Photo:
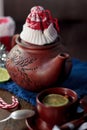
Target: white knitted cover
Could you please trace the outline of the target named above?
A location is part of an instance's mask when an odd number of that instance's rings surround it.
[[[44,8],[40,6],[36,6],[32,8],[30,13],[27,18],[25,24],[23,25],[23,29],[21,33],[20,34],[20,38],[25,41],[36,45],[42,45],[49,44],[55,41],[58,36],[58,32],[56,28],[55,29],[53,19],[50,13],[50,11],[44,10]]]

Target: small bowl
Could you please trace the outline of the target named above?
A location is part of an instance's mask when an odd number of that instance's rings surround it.
[[[37,112],[40,118],[47,123],[53,126],[53,125],[58,124],[56,125],[61,125],[66,122],[70,120],[73,116],[74,115],[76,114],[78,103],[78,96],[76,92],[70,89],[61,87],[56,87],[58,88],[51,88],[44,90],[37,95],[36,100],[37,105],[36,106]],[[64,105],[60,106],[47,106],[43,103],[43,99],[48,95],[50,94],[56,94],[60,95],[65,96],[68,98],[68,103]]]

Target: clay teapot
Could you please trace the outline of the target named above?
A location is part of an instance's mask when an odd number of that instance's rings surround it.
[[[52,87],[53,86],[59,83],[60,81],[65,80],[65,78],[69,75],[71,68],[72,65],[70,56],[69,55],[61,43],[60,37],[59,39],[58,39],[53,43],[49,45],[42,45],[44,46],[30,44],[26,42],[22,41],[19,35],[15,35],[13,38],[12,43],[14,46],[9,53],[7,57],[6,63],[6,67],[10,75],[12,80],[18,84],[20,86],[28,90],[33,91],[40,91],[46,88]]]

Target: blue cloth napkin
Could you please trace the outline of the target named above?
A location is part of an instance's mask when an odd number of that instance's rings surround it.
[[[73,60],[72,58],[72,62],[73,66],[71,72],[69,76],[62,84],[62,86],[64,86],[68,88],[72,89],[76,91],[79,97],[86,95],[87,95],[87,62],[84,62],[74,58]]]
[[[84,62],[74,58],[72,60],[72,64],[73,64],[71,72],[68,78],[62,83],[61,84],[62,87],[66,87],[71,89],[77,92],[78,96],[80,97],[84,95],[87,95],[87,62]],[[7,81],[9,82],[0,83],[0,89],[3,89],[8,91],[14,94],[18,97],[21,98],[30,103],[33,105],[36,105],[36,97],[37,93],[29,91],[26,90],[17,85],[16,83],[12,81]]]

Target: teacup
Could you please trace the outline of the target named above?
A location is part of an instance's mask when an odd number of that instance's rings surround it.
[[[49,125],[54,126],[55,124],[60,125],[61,125],[66,122],[70,120],[73,116],[74,115],[76,114],[78,103],[78,96],[76,92],[70,89],[61,87],[56,87],[58,88],[51,88],[44,90],[37,95],[36,99],[37,105],[36,103],[37,112],[40,118],[48,124],[51,124]],[[52,105],[47,102],[48,101],[50,100],[43,100],[49,97],[51,96],[49,95],[53,96],[51,95],[55,95],[57,96],[57,100],[58,100],[58,96],[63,98],[62,99],[63,102],[58,104],[58,101],[57,104],[55,105],[56,104]],[[48,104],[43,103],[46,101]],[[64,97],[64,102],[63,100]]]

